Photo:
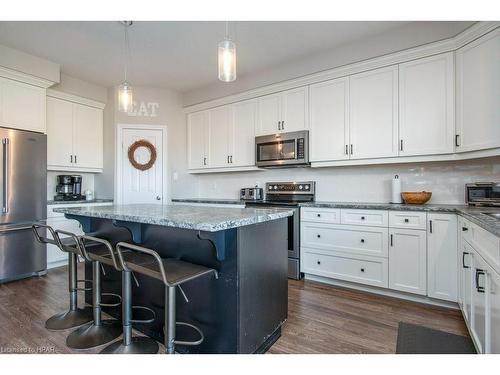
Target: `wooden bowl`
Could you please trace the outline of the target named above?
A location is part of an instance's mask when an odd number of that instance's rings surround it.
[[[429,201],[433,193],[429,192],[423,191],[421,192],[402,192],[401,194],[403,201],[407,204],[424,204]]]

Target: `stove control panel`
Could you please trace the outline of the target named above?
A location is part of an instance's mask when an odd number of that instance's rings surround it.
[[[315,194],[315,181],[307,181],[305,182],[274,182],[266,183],[266,193],[277,194]]]

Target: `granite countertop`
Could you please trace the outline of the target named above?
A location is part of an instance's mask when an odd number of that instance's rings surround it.
[[[238,199],[229,199],[209,198],[174,198],[173,197],[172,202],[186,203],[209,204],[218,204],[239,205],[243,205],[247,202],[246,201]]]
[[[114,199],[95,199],[91,200],[86,200],[66,201],[47,200],[47,205],[57,205],[78,204],[83,204],[104,203],[112,203]]]
[[[265,222],[283,218],[293,215],[293,211],[288,209],[266,208],[239,208],[205,207],[174,205],[135,204],[133,205],[89,206],[70,208],[57,208],[53,211],[67,214],[133,222],[212,232]]]

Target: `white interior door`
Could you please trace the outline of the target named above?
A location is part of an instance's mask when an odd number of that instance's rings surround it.
[[[121,191],[121,204],[154,203],[160,204],[163,203],[163,176],[164,170],[163,165],[164,161],[163,150],[164,129],[161,129],[121,128],[122,136],[121,165]],[[146,140],[155,146],[157,154],[156,162],[150,169],[143,171],[139,170],[132,166],[128,158],[128,148],[135,142],[142,139]],[[148,162],[150,158],[150,151],[144,147],[139,147],[135,153],[135,158],[139,163],[143,164]]]

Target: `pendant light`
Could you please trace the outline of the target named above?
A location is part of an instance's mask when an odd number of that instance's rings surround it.
[[[220,81],[227,82],[231,82],[236,80],[236,46],[234,42],[229,38],[229,23],[230,22],[226,21],[225,37],[223,41],[219,42],[218,47],[218,77]]]
[[[132,88],[127,79],[128,68],[128,64],[130,59],[130,51],[128,33],[128,28],[132,25],[133,21],[123,21],[121,22],[124,27],[124,79],[123,83],[119,86],[118,97],[118,107],[120,112],[124,112],[126,113],[131,111],[133,102],[133,93]]]

